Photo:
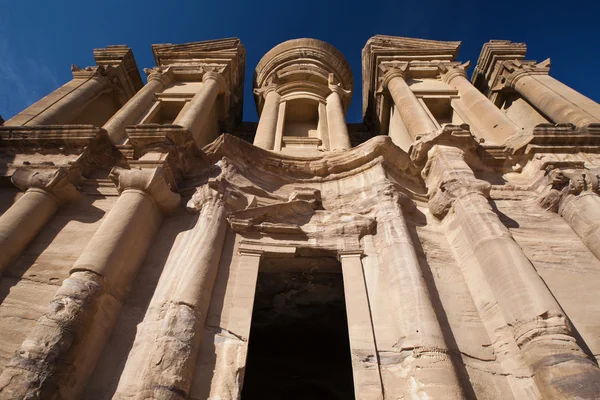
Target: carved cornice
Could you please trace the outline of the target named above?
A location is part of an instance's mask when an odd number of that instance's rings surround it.
[[[507,139],[504,145],[505,152],[513,156],[522,154],[526,155],[538,153],[578,153],[583,151],[593,153],[600,153],[600,124],[590,124],[584,127],[577,127],[570,123],[562,124],[549,124],[539,124],[532,130],[519,133]]]
[[[413,167],[408,154],[393,144],[390,138],[386,136],[377,136],[360,145],[342,153],[327,153],[323,155],[311,157],[296,157],[283,154],[270,152],[254,146],[232,135],[224,134],[203,149],[209,159],[217,161],[223,157],[227,157],[251,168],[270,174],[275,174],[279,179],[300,182],[315,182],[332,180],[358,173],[369,166],[371,162],[385,162],[392,168],[402,171],[409,172]]]
[[[490,88],[494,86],[491,82],[494,82],[501,68],[503,62],[509,60],[525,60],[527,49],[526,43],[515,43],[505,40],[492,40],[483,46],[472,77],[472,81],[475,87],[487,96],[491,96]]]
[[[94,58],[97,65],[106,68],[112,68],[112,73],[119,81],[120,87],[128,99],[132,97],[135,93],[143,87],[143,83],[131,49],[124,45],[116,45],[94,50]]]
[[[111,171],[109,177],[116,186],[119,193],[121,193],[129,190],[140,191],[148,195],[162,212],[167,215],[175,211],[180,203],[180,195],[172,191],[165,179],[164,173],[164,169],[160,167],[146,170],[138,169],[126,169],[118,167],[114,167]]]
[[[80,196],[75,184],[80,184],[81,178],[77,172],[63,167],[53,170],[37,171],[22,167],[15,170],[11,178],[12,183],[23,191],[36,190],[40,190],[46,193],[56,200],[58,204],[64,204],[79,198]]]

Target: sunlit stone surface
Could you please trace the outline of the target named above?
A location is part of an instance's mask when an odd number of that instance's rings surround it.
[[[279,44],[260,59],[251,82],[244,82],[246,52],[239,38],[152,46],[157,66],[145,70],[148,82],[144,85],[130,49],[123,45],[94,50],[95,67],[72,67],[74,79],[0,125],[0,142],[0,399],[131,399],[260,400],[535,399],[600,399],[600,197],[600,105],[549,76],[550,61],[528,61],[525,44],[494,40],[485,44],[470,80],[467,62],[457,60],[460,43],[375,35],[362,50],[362,77],[353,76],[345,57],[331,45],[315,39],[296,39]],[[346,124],[346,114],[358,80],[362,83],[364,123]],[[243,85],[252,85],[260,122],[242,122]]]

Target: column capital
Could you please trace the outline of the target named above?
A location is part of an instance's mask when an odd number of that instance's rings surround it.
[[[221,203],[226,207],[233,210],[238,210],[248,208],[253,206],[257,203],[255,196],[247,195],[234,186],[223,180],[214,180],[197,189],[187,204],[187,211],[195,213],[200,212],[205,205],[211,203]]]
[[[417,139],[409,149],[409,155],[413,163],[417,166],[424,166],[428,160],[428,152],[436,145],[442,145],[459,148],[465,151],[471,151],[478,146],[478,141],[471,133],[468,124],[456,125],[448,125],[436,131],[426,135],[414,138]]]
[[[468,80],[467,71],[470,66],[470,61],[468,61],[459,65],[455,64],[445,63],[439,63],[438,68],[440,72],[441,80],[444,82],[449,84],[454,78],[458,77],[462,77]]]
[[[270,84],[264,86],[253,90],[253,94],[264,97],[263,98],[265,100],[269,93],[274,92],[278,94],[277,90],[278,86],[274,83],[270,83]]]
[[[353,257],[355,258],[362,259],[364,252],[362,249],[349,249],[347,250],[342,250],[337,253],[337,258],[340,263],[343,258],[349,258]]]
[[[110,172],[109,177],[117,187],[120,194],[126,191],[141,191],[150,197],[161,211],[162,213],[167,215],[175,211],[180,203],[180,195],[172,191],[167,182],[164,175],[164,169],[160,167],[152,169],[126,169],[119,167],[114,167]]]
[[[594,169],[590,170],[584,169],[572,169],[564,170],[551,165],[546,168],[545,181],[546,189],[540,197],[538,203],[545,209],[555,212],[559,212],[565,200],[574,196],[581,196],[587,194],[598,194],[600,191],[600,169]]]
[[[430,212],[440,220],[444,218],[457,200],[462,197],[469,194],[477,194],[489,198],[491,186],[488,182],[477,179],[465,159],[465,154],[475,149],[478,144],[467,128],[462,126],[447,125],[442,129],[435,133],[420,138],[409,150],[413,162],[418,166],[423,166],[421,174],[426,183],[428,190]]]
[[[220,72],[210,70],[205,72],[204,73],[202,77],[202,82],[205,83],[209,80],[213,80],[217,82],[219,85],[219,93],[225,94],[229,93],[229,92],[226,80]]]
[[[168,67],[155,67],[150,69],[145,67],[144,72],[147,76],[147,82],[158,81],[165,86],[169,84],[174,80],[174,76],[172,68]]]
[[[79,192],[74,184],[80,179],[80,173],[75,170],[70,170],[63,167],[50,171],[37,171],[27,168],[21,167],[16,169],[11,178],[12,183],[22,191],[42,191],[50,195],[60,205],[74,200],[80,196]]]
[[[402,62],[400,63],[390,63],[392,64],[383,63],[379,65],[379,69],[382,71],[382,75],[380,86],[378,92],[388,89],[388,86],[392,79],[397,78],[404,80],[408,79],[408,74],[410,66],[409,62]]]
[[[514,89],[517,81],[526,76],[541,75],[548,75],[551,63],[549,58],[537,64],[535,61],[527,61],[511,60],[502,62],[501,72],[496,79],[491,91],[498,91],[507,88]]]
[[[331,90],[331,94],[335,93],[342,99],[350,95],[351,95],[351,91],[343,89],[343,87],[339,84],[329,84],[329,89]]]

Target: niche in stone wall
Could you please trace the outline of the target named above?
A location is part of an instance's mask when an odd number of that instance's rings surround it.
[[[340,263],[334,257],[301,257],[290,260],[265,259],[261,262],[257,283],[249,341],[249,347],[241,399],[246,400],[348,400],[355,399],[342,274]]]
[[[285,121],[283,133],[283,136],[304,137],[318,137],[318,124],[319,120],[318,107],[318,103],[316,100],[308,99],[294,99],[286,102]]]
[[[185,99],[161,99],[152,105],[146,114],[142,118],[140,124],[173,124],[182,110],[186,103]]]

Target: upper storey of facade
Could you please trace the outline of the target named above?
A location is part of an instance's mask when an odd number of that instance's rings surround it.
[[[494,40],[484,45],[471,81],[467,78],[468,62],[456,61],[460,43],[377,35],[367,41],[362,53],[362,96],[364,124],[347,124],[345,116],[353,95],[354,85],[350,66],[342,54],[331,45],[316,39],[296,39],[281,43],[265,54],[256,67],[252,83],[255,102],[260,119],[257,125],[241,124],[245,67],[245,50],[240,40],[235,38],[175,45],[169,44],[152,45],[157,66],[145,70],[148,82],[143,85],[130,49],[124,46],[114,46],[94,51],[97,66],[84,68],[72,67],[74,79],[4,123],[2,130],[30,130],[44,125],[60,131],[69,126],[90,125],[106,131],[112,143],[124,149],[132,148],[134,158],[144,156],[144,147],[175,132],[190,136],[200,149],[225,132],[253,140],[255,146],[284,155],[303,157],[316,157],[332,151],[343,151],[373,136],[386,135],[405,152],[421,137],[450,125],[462,126],[489,148],[514,153],[516,148],[539,140],[542,131],[563,130],[578,131],[591,124],[600,123],[600,105],[549,76],[550,61],[526,61],[526,44]]]

